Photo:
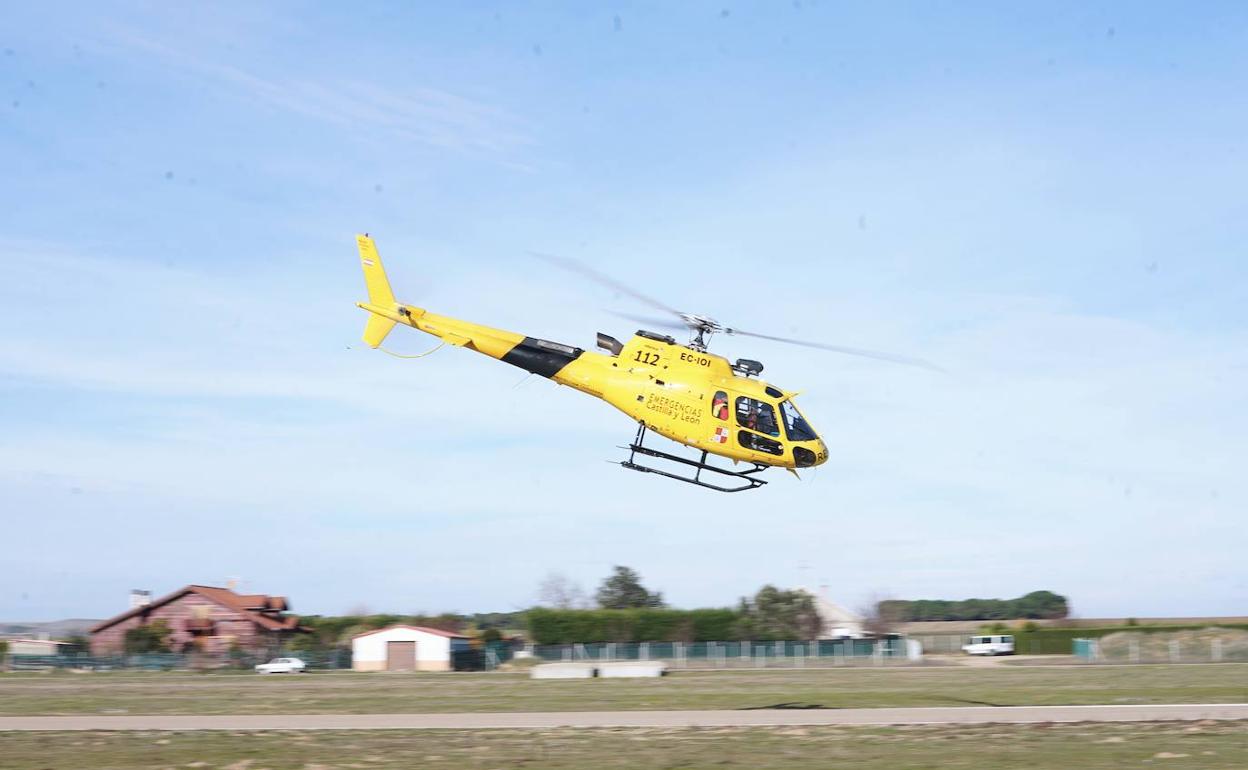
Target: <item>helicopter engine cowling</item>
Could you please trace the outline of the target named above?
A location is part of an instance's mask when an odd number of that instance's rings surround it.
[[[746,359],[737,359],[732,368],[737,372],[746,376],[758,376],[763,371],[764,367],[762,363],[756,360]]]

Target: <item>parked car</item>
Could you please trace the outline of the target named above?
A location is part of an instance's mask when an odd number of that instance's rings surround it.
[[[1014,654],[1014,637],[1010,635],[984,635],[984,636],[971,636],[968,643],[962,646],[962,650],[968,655],[1007,655]]]
[[[255,672],[262,674],[287,673],[302,673],[306,670],[306,665],[301,659],[288,657],[282,657],[273,659],[267,663],[255,665]]]

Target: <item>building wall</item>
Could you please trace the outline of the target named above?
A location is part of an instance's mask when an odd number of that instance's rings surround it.
[[[262,628],[241,614],[217,604],[198,594],[189,593],[170,602],[120,622],[92,635],[91,652],[98,655],[124,653],[124,635],[129,629],[163,620],[172,631],[169,640],[170,650],[177,652],[193,649],[211,654],[225,654],[236,644],[246,652],[263,655],[275,650],[283,638],[281,632],[272,632]],[[195,632],[195,626],[210,622],[211,628],[203,632]]]
[[[20,639],[9,641],[8,655],[30,655],[49,656],[58,654],[60,643],[54,641]]]
[[[360,671],[372,671],[385,670],[387,645],[388,641],[416,641],[416,668],[422,671],[441,671],[450,670],[450,655],[453,641],[461,641],[442,636],[405,628],[390,628],[368,635],[355,638],[352,643],[353,657],[353,669]]]
[[[422,660],[418,658],[416,662],[416,671],[451,671],[451,666],[449,658],[445,661],[438,661]],[[352,669],[356,671],[386,671],[386,664],[385,660],[379,661],[358,661],[353,659]]]

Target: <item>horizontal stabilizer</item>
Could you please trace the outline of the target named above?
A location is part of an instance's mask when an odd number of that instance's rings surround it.
[[[374,314],[370,314],[367,321],[363,339],[371,348],[378,348],[382,343],[388,334],[396,325],[396,321]]]

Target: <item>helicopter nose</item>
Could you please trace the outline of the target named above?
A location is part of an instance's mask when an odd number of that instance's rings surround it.
[[[796,467],[800,468],[813,467],[826,462],[827,458],[826,446],[822,440],[807,441],[803,445],[794,447],[793,454]]]

